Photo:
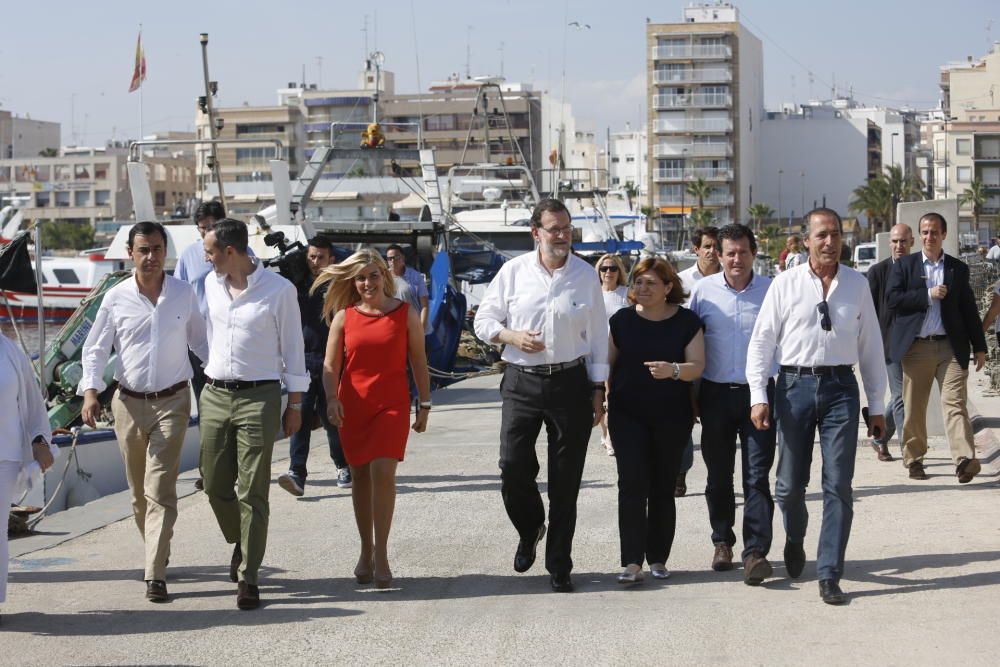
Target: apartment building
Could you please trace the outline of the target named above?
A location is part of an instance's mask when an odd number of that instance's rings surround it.
[[[59,123],[18,116],[9,111],[0,110],[0,159],[37,157],[42,153],[56,153],[61,145],[61,132]]]
[[[119,224],[133,219],[132,200],[126,172],[127,148],[113,146],[102,148],[71,147],[62,149],[57,157],[28,157],[0,160],[0,192],[21,198],[25,218],[79,223],[93,226],[98,237],[113,236]],[[185,211],[195,192],[194,161],[190,158],[167,155],[149,155],[142,158],[149,170],[151,192],[158,217],[172,217],[179,210]]]
[[[933,192],[936,199],[960,198],[975,180],[983,184],[987,202],[982,207],[978,230],[976,229],[971,202],[960,207],[959,231],[977,233],[980,245],[987,245],[989,238],[995,235],[1000,214],[1000,42],[995,42],[990,53],[978,59],[969,56],[965,61],[942,66],[940,73],[941,110],[927,120],[924,136],[930,144],[933,158]]]
[[[647,23],[648,154],[649,203],[667,229],[680,230],[692,210],[692,197],[684,192],[688,184],[701,177],[713,187],[703,204],[712,211],[717,225],[745,219],[745,210],[755,199],[755,173],[763,108],[763,65],[761,41],[740,24],[738,9],[728,2],[692,4],[684,9],[681,23]]]
[[[632,130],[628,128],[623,131],[610,133],[606,155],[610,189],[620,189],[630,183],[637,189],[639,201],[647,201],[649,192],[648,187],[649,165],[648,152],[649,144],[646,130]]]

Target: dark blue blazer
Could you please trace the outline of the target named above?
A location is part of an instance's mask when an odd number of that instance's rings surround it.
[[[890,331],[889,360],[900,362],[918,335],[928,310],[928,296],[923,265],[923,252],[917,252],[902,258],[893,264],[890,270],[885,302],[895,314]],[[974,294],[969,283],[969,268],[965,263],[949,255],[945,255],[944,274],[944,284],[948,289],[946,297],[941,302],[941,320],[956,360],[963,369],[969,368],[970,348],[976,352],[986,352],[987,346]]]

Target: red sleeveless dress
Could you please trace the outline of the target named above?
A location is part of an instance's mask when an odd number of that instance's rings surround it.
[[[362,466],[378,458],[392,458],[402,461],[409,432],[409,388],[407,372],[408,352],[408,304],[404,303],[385,315],[368,315],[352,307],[346,308],[344,326],[344,364],[338,395],[344,410],[343,424],[339,429],[344,455],[350,465]]]

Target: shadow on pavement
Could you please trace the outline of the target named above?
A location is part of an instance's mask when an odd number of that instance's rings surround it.
[[[945,589],[962,589],[1000,585],[1000,568],[993,567],[992,571],[951,576],[934,576],[908,579],[905,575],[927,570],[967,566],[974,563],[994,563],[1000,560],[1000,551],[989,551],[954,554],[925,554],[898,556],[875,560],[847,561],[847,577],[853,581],[885,585],[891,588],[853,593],[852,597],[870,597]]]

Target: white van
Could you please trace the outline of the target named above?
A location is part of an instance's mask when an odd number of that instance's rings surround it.
[[[853,253],[853,267],[863,274],[866,274],[869,268],[876,262],[877,248],[877,243],[861,243],[855,246]]]

